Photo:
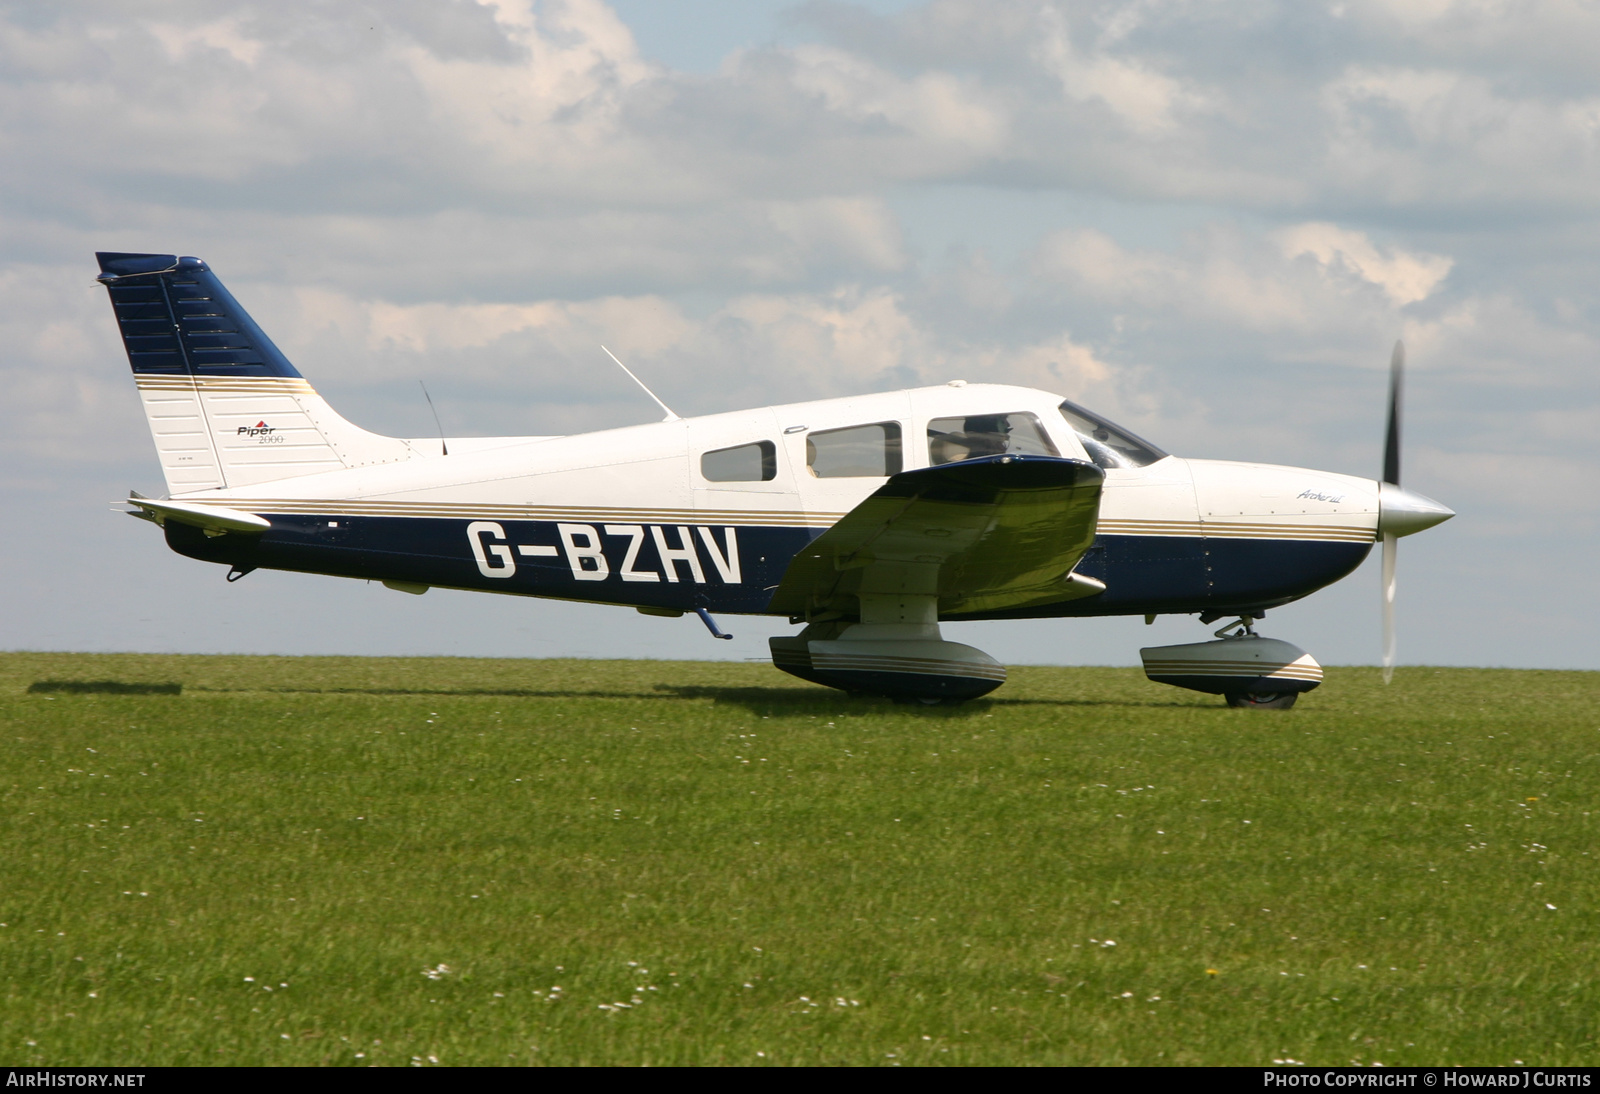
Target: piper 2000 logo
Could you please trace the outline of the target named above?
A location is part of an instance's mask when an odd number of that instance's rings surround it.
[[[616,574],[623,582],[679,582],[685,574],[693,583],[706,583],[706,569],[702,564],[700,548],[722,582],[733,584],[743,581],[735,527],[726,527],[723,543],[719,545],[713,530],[707,527],[622,525],[604,524],[604,536],[617,542],[623,556],[615,571],[604,549],[600,530],[589,524],[556,524],[562,547],[543,544],[509,544],[501,523],[479,520],[468,524],[467,535],[477,567],[486,578],[509,579],[517,572],[516,558],[556,557],[564,554],[575,581],[604,581]],[[648,535],[653,543],[661,570],[638,569],[639,555]]]
[[[268,425],[264,420],[259,420],[255,426],[242,425],[237,428],[236,435],[243,437],[256,439],[256,444],[275,444],[283,442],[283,436],[277,433],[276,428]]]

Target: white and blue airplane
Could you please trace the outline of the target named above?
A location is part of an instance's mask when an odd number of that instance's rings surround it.
[[[1315,659],[1289,643],[1256,635],[1254,621],[1353,572],[1380,538],[1384,544],[1385,668],[1392,669],[1395,540],[1451,518],[1452,510],[1399,487],[1399,397],[1403,350],[1393,360],[1384,479],[1378,481],[1293,467],[1179,458],[1055,393],[1012,386],[964,383],[731,412],[567,436],[401,439],[369,433],[338,415],[294,368],[200,259],[158,254],[97,254],[165,476],[167,497],[130,496],[131,513],[160,525],[173,551],[229,567],[230,581],[261,567],[372,580],[406,593],[448,588],[619,605],[660,617],[697,613],[720,638],[713,613],[785,616],[802,631],[769,641],[775,667],[829,687],[931,704],[973,699],[1003,684],[1007,670],[982,651],[941,637],[940,621],[1196,613],[1204,624],[1230,618],[1212,641],[1142,650],[1149,679],[1223,696],[1234,706],[1284,709],[1323,679]]]

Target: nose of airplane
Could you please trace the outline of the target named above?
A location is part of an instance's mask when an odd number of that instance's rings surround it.
[[[1456,515],[1453,510],[1427,497],[1401,488],[1391,483],[1380,483],[1378,534],[1383,535],[1405,536],[1430,528],[1447,520]]]

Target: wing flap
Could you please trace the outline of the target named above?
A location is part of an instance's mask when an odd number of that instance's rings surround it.
[[[1070,573],[1094,539],[1104,472],[1090,464],[1068,459],[1007,455],[919,469],[897,475],[794,557],[771,603],[771,610],[809,618],[828,611],[852,614],[864,579],[874,592],[937,593],[940,616],[1048,604],[1103,592],[1103,584]]]

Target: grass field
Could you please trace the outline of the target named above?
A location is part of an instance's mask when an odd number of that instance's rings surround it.
[[[1386,689],[1374,669],[1338,669],[1291,713],[1232,711],[1213,698],[1148,684],[1132,669],[1018,669],[996,697],[957,708],[913,709],[809,687],[762,665],[680,663],[0,654],[5,775],[0,896],[0,1064],[935,1064],[1600,1063],[1600,998],[1594,945],[1600,920],[1600,673],[1403,669]]]

